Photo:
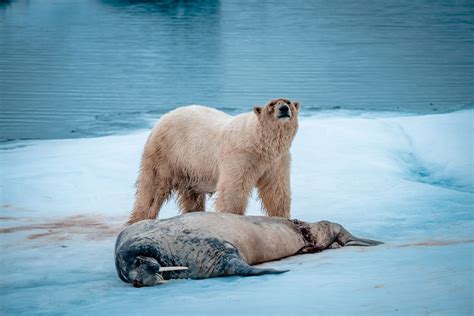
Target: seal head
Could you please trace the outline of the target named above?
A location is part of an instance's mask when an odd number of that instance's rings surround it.
[[[159,273],[161,268],[157,260],[150,257],[138,256],[132,264],[132,268],[129,273],[129,279],[135,288],[136,287],[151,286],[159,284],[163,279]]]

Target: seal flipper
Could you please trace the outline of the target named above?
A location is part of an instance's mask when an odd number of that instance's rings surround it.
[[[336,225],[338,226],[333,230],[338,232],[337,240],[336,241],[344,246],[362,246],[366,247],[379,245],[384,243],[383,242],[375,240],[357,237],[353,235],[345,229],[342,225],[333,223],[331,224]]]
[[[249,265],[240,258],[232,258],[227,264],[225,273],[228,275],[251,276],[256,276],[268,274],[279,274],[284,273],[290,271],[288,270],[264,269],[260,268],[256,268]]]

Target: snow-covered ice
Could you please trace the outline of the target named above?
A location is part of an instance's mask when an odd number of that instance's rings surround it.
[[[25,141],[3,144],[0,149],[1,177],[1,261],[0,310],[2,314],[36,313],[69,314],[266,314],[401,314],[473,314],[474,310],[474,223],[473,219],[474,203],[474,110],[436,115],[404,115],[388,113],[324,112],[301,120],[300,128],[292,148],[292,216],[309,222],[324,219],[341,223],[355,235],[385,241],[384,245],[371,248],[350,247],[309,255],[304,255],[264,264],[278,268],[287,268],[292,271],[282,275],[246,278],[234,277],[200,280],[177,280],[161,286],[136,289],[118,279],[115,272],[113,253],[115,237],[131,208],[140,155],[149,131],[140,131],[133,134],[70,140]],[[160,218],[176,216],[176,204],[171,200],[161,212]],[[249,205],[249,214],[260,214],[258,201],[254,197]]]

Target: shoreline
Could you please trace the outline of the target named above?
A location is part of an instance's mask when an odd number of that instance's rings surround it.
[[[434,111],[424,113],[419,112],[384,110],[346,109],[341,108],[335,109],[310,110],[309,113],[304,111],[300,115],[300,121],[315,118],[342,117],[357,117],[380,118],[401,117],[420,116],[439,115],[474,110],[474,104],[468,106],[464,106],[454,110],[440,111],[441,112]],[[141,118],[144,124],[139,124],[133,123],[134,128],[114,129],[110,131],[96,132],[90,134],[72,133],[76,135],[67,135],[71,137],[27,138],[0,138],[0,150],[3,150],[10,145],[14,144],[41,141],[60,140],[79,139],[98,138],[112,136],[118,136],[134,134],[146,131],[150,131],[155,122],[159,120],[164,113],[157,116],[146,118]],[[237,115],[245,112],[231,112],[230,115]],[[137,125],[144,125],[141,128]]]

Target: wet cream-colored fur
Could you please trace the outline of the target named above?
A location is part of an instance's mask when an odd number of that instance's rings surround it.
[[[189,106],[176,109],[163,116],[153,129],[145,145],[137,185],[136,199],[129,223],[156,218],[163,203],[176,191],[181,212],[205,211],[205,194],[217,192],[215,207],[217,211],[244,215],[251,189],[257,187],[265,212],[271,216],[289,217],[291,197],[290,186],[290,146],[297,130],[298,122],[299,103],[283,99],[274,99],[263,107],[254,107],[254,111],[235,116],[231,116],[217,110],[202,106]]]

